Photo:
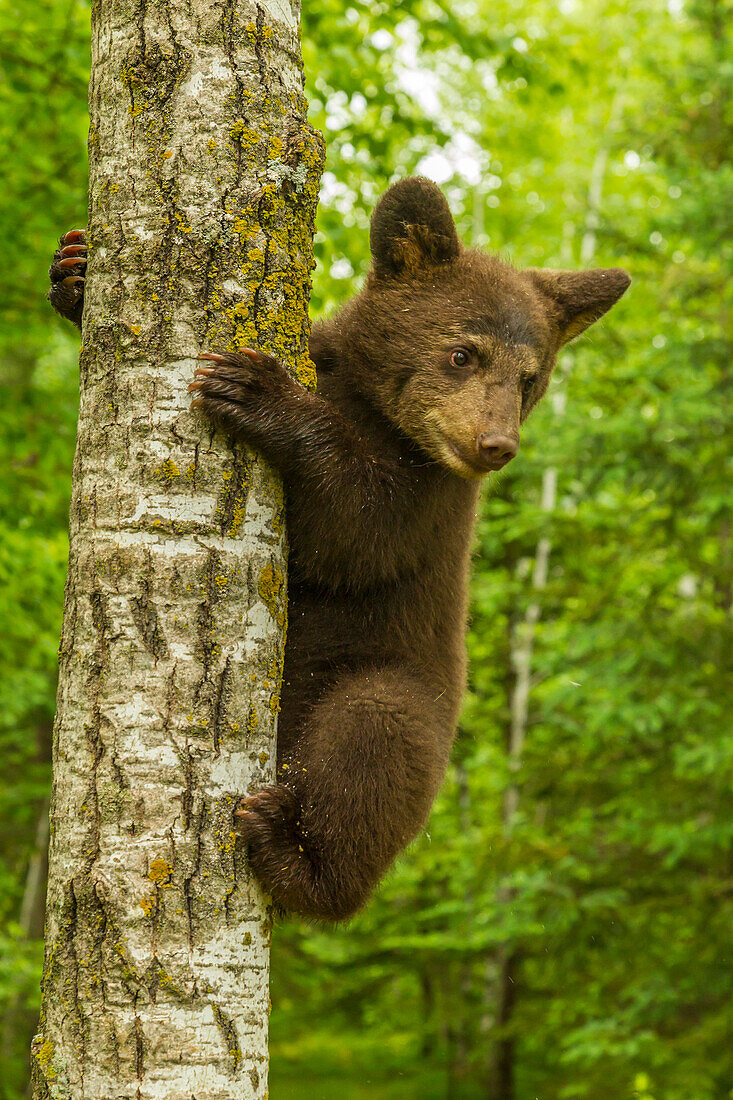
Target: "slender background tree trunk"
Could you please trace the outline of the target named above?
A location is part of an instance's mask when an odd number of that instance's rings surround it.
[[[71,546],[60,657],[42,1018],[32,1053],[34,1097],[252,1099],[266,1096],[270,912],[233,840],[232,812],[238,795],[272,779],[286,609],[283,496],[274,471],[212,434],[188,408],[187,386],[200,350],[256,344],[282,357],[305,382],[309,379],[307,303],[322,148],[305,123],[296,3],[192,0],[124,0],[93,6],[90,151],[90,255],[81,361],[81,405],[71,507]]]
[[[532,670],[536,633],[542,610],[541,603],[547,583],[552,544],[548,536],[542,534],[537,543],[531,577],[532,596],[523,617],[514,627],[511,643],[511,661],[514,677],[510,701],[510,724],[507,751],[510,781],[503,795],[503,822],[506,834],[512,833],[520,803],[520,790],[515,778],[521,770],[525,743],[529,725],[529,708],[532,686]],[[498,973],[496,1020],[502,1031],[495,1045],[489,1071],[490,1095],[497,1100],[515,1100],[516,1039],[511,1029],[513,1013],[519,993],[521,953],[513,943],[502,945],[497,955]],[[603,189],[610,148],[622,115],[623,99],[621,91],[617,90],[610,107],[604,138],[593,161],[587,193],[585,218],[579,254],[580,267],[591,267],[595,257]],[[556,510],[558,471],[550,465],[543,472],[540,508],[550,517]],[[555,415],[558,419],[565,414],[567,390],[554,388],[551,398]],[[572,234],[565,239],[563,262],[570,266],[574,263]],[[496,898],[500,905],[511,905],[512,891],[501,885]]]

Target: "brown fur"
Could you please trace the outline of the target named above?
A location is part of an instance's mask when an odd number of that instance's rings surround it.
[[[389,189],[374,211],[371,236],[374,265],[364,288],[335,318],[314,326],[310,350],[318,371],[318,391],[312,395],[293,381],[277,361],[259,352],[214,356],[192,384],[201,412],[224,429],[260,448],[281,471],[286,486],[290,543],[289,625],[278,741],[278,784],[245,798],[237,816],[257,875],[282,908],[327,921],[347,918],[361,906],[397,854],[424,825],[447,764],[465,682],[465,635],[470,547],[481,477],[516,454],[520,424],[545,392],[559,347],[604,313],[623,294],[630,280],[625,272],[518,272],[496,258],[461,247],[446,202],[429,180],[407,179]],[[465,364],[450,361],[456,348],[466,356]]]

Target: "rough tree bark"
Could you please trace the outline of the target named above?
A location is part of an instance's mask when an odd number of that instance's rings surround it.
[[[72,493],[70,562],[66,593],[55,738],[46,954],[41,1023],[31,1051],[34,1098],[250,1098],[266,1096],[269,910],[233,840],[232,812],[237,795],[271,780],[286,611],[282,490],[274,470],[210,433],[190,410],[186,389],[200,350],[255,344],[281,356],[305,382],[309,380],[307,307],[322,147],[304,120],[297,0],[134,0],[93,5],[90,152],[90,251],[81,360],[81,404]]]

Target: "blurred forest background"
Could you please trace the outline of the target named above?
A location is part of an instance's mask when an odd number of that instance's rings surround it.
[[[291,923],[277,928],[273,950],[272,1093],[274,1100],[485,1098],[494,1100],[728,1100],[733,1094],[733,760],[730,398],[733,240],[733,5],[728,0],[415,0],[304,0],[303,44],[311,117],[328,142],[313,294],[315,315],[350,295],[367,267],[367,217],[389,180],[418,170],[443,184],[464,238],[524,266],[627,266],[635,283],[609,320],[564,352],[548,399],[527,425],[519,457],[487,486],[475,559],[469,691],[451,771],[426,832],[403,857],[369,908],[346,929],[323,931]],[[46,271],[59,233],[85,223],[89,7],[81,0],[0,0],[0,227],[6,259],[0,322],[0,757],[0,1098],[18,1100],[26,1094],[25,1061],[38,1005],[50,740],[67,547],[67,511],[77,408],[77,338],[46,304]]]

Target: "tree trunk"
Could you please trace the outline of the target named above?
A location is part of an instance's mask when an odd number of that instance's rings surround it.
[[[32,1051],[34,1097],[237,1100],[266,1096],[270,911],[233,839],[232,814],[238,795],[274,779],[276,721],[286,612],[283,491],[274,470],[212,434],[190,410],[186,389],[200,350],[256,344],[283,358],[305,382],[312,376],[307,347],[312,234],[321,162],[321,144],[306,127],[296,2],[123,1],[93,5],[90,150],[90,249],[81,356],[81,403],[70,521],[71,546],[62,638],[54,758],[46,954],[41,1023]]]
[[[471,1045],[470,1024],[472,1013],[472,959],[461,958],[456,961],[457,978],[451,1012],[449,1034],[450,1039],[446,1097],[464,1096],[470,1075]],[[467,835],[471,827],[471,793],[468,774],[463,758],[455,763],[455,771],[458,794],[459,823],[462,834]],[[473,890],[469,887],[464,894],[463,905],[465,914],[474,914]],[[459,727],[458,744],[465,738],[465,732]]]
[[[510,701],[511,716],[507,752],[510,777],[503,799],[503,826],[508,836],[513,830],[520,803],[520,790],[515,779],[521,768],[528,727],[535,637],[541,613],[541,598],[546,587],[552,544],[544,534],[537,542],[531,579],[532,595],[523,619],[514,626],[510,649],[514,680]],[[497,1005],[496,1019],[503,1031],[495,1046],[489,1070],[489,1095],[499,1100],[513,1100],[516,1044],[511,1029],[512,1017],[519,992],[519,952],[515,944],[508,943],[501,946],[497,954],[499,978],[496,997]],[[581,267],[590,266],[595,254],[603,189],[609,154],[609,146],[621,118],[623,94],[618,89],[611,104],[605,135],[592,164],[588,189],[585,220],[579,258]],[[540,509],[547,515],[555,513],[557,493],[557,470],[549,465],[543,472]],[[557,419],[564,415],[567,395],[565,388],[553,390],[552,399],[553,409]],[[514,893],[502,885],[497,894],[498,905],[510,905]],[[572,235],[565,237],[565,262],[572,262]]]
[[[511,1029],[512,1017],[518,986],[519,955],[507,949],[502,949],[499,961],[499,971],[497,980],[498,998],[496,1021],[498,1036],[496,1040],[487,1096],[492,1100],[515,1100],[515,1059],[516,1037]]]
[[[17,1064],[16,1057],[20,1052],[27,1053],[38,1024],[38,1013],[26,1005],[25,989],[19,987],[17,992],[8,998],[0,1025],[0,1066],[7,1067],[4,1079],[0,1076],[0,1098],[15,1096],[28,1085],[27,1070],[27,1060],[20,1072],[24,1074],[22,1082],[10,1068]],[[49,806],[47,798],[42,804],[37,822],[35,842],[30,858],[18,921],[19,926],[27,939],[39,941],[43,938],[47,874],[47,864],[49,829]]]

